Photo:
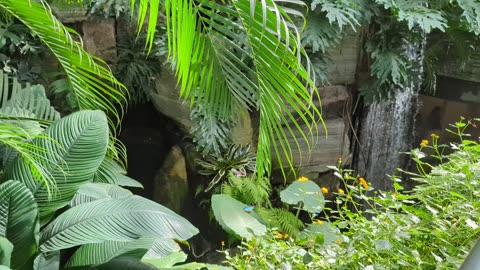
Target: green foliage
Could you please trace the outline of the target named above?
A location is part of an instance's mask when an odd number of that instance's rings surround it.
[[[205,105],[200,102],[192,107],[190,116],[192,123],[191,133],[193,136],[193,140],[196,145],[199,152],[204,156],[211,154],[221,154],[223,149],[227,149],[232,143],[231,136],[231,130],[235,125],[232,118],[218,117],[212,113],[209,109],[205,108]]]
[[[36,174],[32,172],[21,152],[13,163],[6,168],[0,187],[0,209],[4,214],[0,220],[0,239],[6,239],[14,245],[11,257],[11,265],[13,269],[58,269],[60,264],[60,251],[75,247],[80,247],[70,259],[69,264],[88,267],[92,264],[101,264],[119,256],[141,259],[144,255],[153,258],[165,256],[180,248],[172,239],[185,240],[198,232],[189,222],[161,205],[134,195],[130,192],[112,184],[100,183],[91,183],[101,164],[116,164],[111,162],[104,162],[108,140],[108,125],[104,113],[97,111],[80,111],[61,119],[45,130],[48,139],[40,137],[23,143],[32,144],[45,151],[37,150],[38,160],[55,179],[55,192],[49,193],[47,187],[38,182]],[[103,170],[102,179],[119,179],[114,176],[105,176],[109,173],[121,175],[123,171]],[[45,225],[39,233],[39,217],[43,217],[42,221]],[[50,222],[54,214],[58,216]],[[143,242],[137,239],[149,239]],[[2,257],[2,263],[8,260]],[[64,209],[69,204],[70,208]]]
[[[5,72],[13,76],[16,76],[22,82],[33,82],[40,79],[42,68],[40,64],[40,54],[42,51],[40,44],[36,38],[32,36],[28,28],[23,25],[16,22],[14,18],[8,15],[4,16],[0,15],[0,60],[1,64],[0,69]],[[37,63],[32,64],[33,60]]]
[[[126,87],[129,90],[127,94],[129,103],[134,104],[141,104],[150,101],[150,93],[157,87],[155,82],[159,75],[161,70],[160,50],[162,49],[161,44],[156,43],[155,49],[147,53],[145,50],[145,34],[135,35],[128,29],[119,36],[117,46],[117,58],[113,66],[114,74],[117,78],[122,78],[122,82]]]
[[[295,215],[287,209],[283,208],[272,208],[268,209],[259,207],[256,211],[263,221],[267,224],[268,228],[277,228],[280,232],[284,233],[293,237],[297,237],[298,235],[305,226],[303,222]]]
[[[269,172],[271,161],[270,145],[275,145],[274,149],[278,157],[285,156],[291,161],[292,151],[286,140],[287,132],[296,138],[294,130],[307,140],[311,133],[303,131],[299,125],[293,125],[289,131],[285,131],[281,125],[295,119],[306,125],[313,134],[316,129],[316,124],[321,118],[317,107],[309,107],[312,96],[317,95],[310,63],[304,68],[301,61],[307,56],[301,45],[297,30],[292,18],[302,14],[294,9],[281,9],[275,1],[229,1],[222,4],[212,1],[165,1],[168,48],[172,64],[174,64],[181,91],[181,96],[189,100],[192,105],[199,101],[217,118],[227,119],[238,110],[255,109],[260,111],[260,132],[257,156],[257,171],[260,178]],[[139,6],[138,26],[142,28],[149,9],[149,23],[147,41],[151,49],[157,18],[159,1],[140,1]],[[303,1],[289,1],[290,6],[305,7]],[[275,137],[280,141],[277,145]]]
[[[313,0],[311,4],[312,11],[313,10],[320,6],[321,11],[326,13],[326,17],[331,25],[336,24],[341,29],[345,26],[349,25],[351,28],[355,29],[355,27],[360,25],[359,19],[361,18],[360,7],[361,7],[357,1],[343,0],[338,1],[326,0]]]
[[[197,159],[196,162],[203,168],[198,172],[203,175],[215,175],[205,190],[206,192],[210,190],[218,183],[232,170],[237,170],[246,174],[246,170],[252,172],[256,172],[256,158],[255,154],[250,151],[250,145],[243,146],[241,145],[230,145],[226,151],[220,154],[211,154],[205,157],[204,160]]]
[[[300,178],[302,179],[296,181],[291,184],[285,189],[280,192],[280,197],[282,201],[288,204],[293,205],[298,205],[304,210],[310,213],[318,213],[322,212],[325,203],[323,194],[320,188],[316,183],[305,178]]]
[[[404,192],[399,179],[394,177],[394,191],[376,191],[361,177],[356,176],[354,171],[332,167],[343,188],[339,189],[333,206],[325,214],[325,221],[317,220],[310,224],[295,238],[286,238],[282,235],[268,233],[263,237],[257,237],[243,243],[240,254],[233,256],[227,253],[230,265],[236,269],[261,269],[269,262],[269,267],[279,268],[288,265],[294,269],[458,269],[468,253],[480,236],[480,209],[479,176],[480,145],[478,140],[471,140],[469,135],[464,133],[472,122],[462,119],[449,131],[459,136],[460,143],[451,143],[451,153],[446,155],[448,146],[438,143],[439,136],[432,134],[431,143],[427,140],[422,141],[420,148],[414,149],[410,153],[418,168],[418,173],[409,173],[417,183],[412,191]],[[429,164],[428,160],[435,160],[436,165]]]
[[[6,264],[14,269],[21,268],[37,250],[38,236],[39,232],[38,215],[37,205],[30,191],[20,182],[10,180],[0,185],[0,211],[3,217],[0,221],[0,237],[4,238],[3,244],[7,239],[13,246],[13,250],[11,253],[11,264]]]
[[[257,205],[263,203],[269,202],[269,197],[271,189],[268,179],[257,179],[253,176],[249,176],[239,177],[235,176],[232,172],[228,172],[228,181],[223,182],[221,187],[222,193],[230,196],[231,197],[248,205]]]
[[[227,195],[221,194],[212,195],[212,209],[217,220],[224,230],[235,236],[248,239],[252,238],[254,236],[259,236],[266,233],[266,227],[259,220],[259,218],[255,212],[248,212],[243,209],[249,205],[247,205],[236,200]]]

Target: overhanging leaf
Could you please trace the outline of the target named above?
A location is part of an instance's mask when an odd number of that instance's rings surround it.
[[[129,241],[144,237],[159,239],[167,238],[174,239],[185,240],[198,233],[198,230],[185,219],[165,207],[147,199],[135,195],[129,197],[118,199],[103,199],[79,205],[70,209],[63,213],[47,226],[42,233],[41,240],[41,249],[43,252],[59,250],[84,244],[95,243],[100,243],[106,241]]]
[[[45,220],[59,209],[67,205],[82,183],[90,182],[105,156],[108,142],[108,126],[105,114],[100,111],[80,111],[63,118],[45,130],[46,134],[52,139],[38,138],[33,140],[33,144],[46,151],[39,153],[43,158],[44,165],[56,183],[57,192],[51,194],[48,188],[44,187],[30,169],[28,162],[20,156],[5,171],[7,178],[18,180],[24,183],[32,192],[39,206],[41,220]]]

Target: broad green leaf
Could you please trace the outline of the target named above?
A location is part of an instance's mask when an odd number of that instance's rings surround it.
[[[212,195],[212,209],[216,219],[222,227],[222,228],[228,232],[233,233],[243,238],[251,239],[254,236],[260,236],[266,234],[266,229],[265,225],[261,224],[254,215],[256,215],[254,212],[248,213],[243,209],[248,206],[227,195],[220,194]]]
[[[37,205],[30,191],[20,182],[10,180],[0,185],[0,237],[6,238],[14,247],[11,256],[11,265],[13,269],[21,268],[35,253],[37,249],[39,229],[38,218],[38,212]]]
[[[147,199],[135,195],[129,197],[117,199],[102,199],[76,206],[64,212],[48,225],[42,232],[40,249],[44,252],[64,249],[84,244],[99,243],[106,241],[130,241],[144,237],[155,239],[161,239],[165,238],[185,240],[198,233],[198,230],[185,219],[167,208]]]
[[[59,209],[67,205],[82,184],[91,181],[94,175],[104,158],[107,148],[109,131],[106,116],[102,111],[80,111],[63,118],[45,130],[46,134],[52,139],[37,138],[32,143],[46,151],[38,153],[44,157],[44,165],[56,183],[56,192],[50,193],[47,187],[41,185],[36,177],[29,168],[29,163],[19,156],[6,171],[5,175],[9,178],[21,181],[31,190],[39,206],[41,221],[44,221]]]
[[[153,259],[162,258],[176,252],[182,251],[179,245],[174,240],[166,238],[163,239],[158,239],[154,242],[152,246],[143,257],[143,259]]]
[[[141,259],[146,252],[151,248],[155,240],[143,238],[141,239],[130,241],[107,241],[100,243],[87,244],[80,246],[68,261],[65,267],[73,267],[102,264],[105,263],[115,258],[126,254],[130,257]]]
[[[303,239],[315,239],[317,242],[317,235],[322,235],[323,237],[323,243],[326,245],[330,243],[334,243],[337,239],[341,239],[341,234],[339,230],[331,225],[327,222],[322,223],[324,224],[317,224],[315,223],[311,224],[301,232],[299,237]],[[318,242],[322,239],[318,238]]]
[[[311,213],[320,213],[323,209],[325,203],[323,194],[319,186],[315,182],[311,181],[299,182],[301,181],[295,181],[287,187],[287,188],[280,192],[280,197],[283,202],[293,205],[296,205],[301,202],[303,210],[307,211]]]
[[[94,177],[93,182],[106,183],[115,184],[115,185],[131,187],[136,187],[143,188],[142,184],[137,181],[125,176],[127,172],[116,162],[109,158],[105,158],[102,162],[96,173]]]
[[[58,251],[52,251],[54,252],[42,253],[40,254],[35,258],[33,268],[35,270],[59,270],[60,268],[60,252]]]
[[[11,270],[9,267],[2,265],[0,265],[0,270]]]
[[[70,202],[70,206],[73,207],[80,204],[106,198],[122,198],[134,195],[128,190],[113,184],[97,183],[84,183],[79,189]]]
[[[187,254],[181,251],[176,252],[172,253],[171,254],[162,258],[152,259],[154,258],[142,258],[142,262],[150,264],[158,268],[164,268],[173,267],[175,264],[185,262],[187,259]]]
[[[4,237],[0,237],[0,265],[7,266],[9,267],[11,264],[11,257],[13,249],[13,245],[12,244],[8,239]]]

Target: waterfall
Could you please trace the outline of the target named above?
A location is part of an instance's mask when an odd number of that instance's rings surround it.
[[[363,114],[361,117],[358,130],[359,134],[359,141],[355,148],[355,157],[354,166],[357,172],[371,182],[376,189],[385,190],[391,189],[392,183],[387,175],[399,175],[397,168],[401,168],[408,171],[410,156],[401,153],[410,151],[416,144],[415,128],[419,105],[419,101],[418,94],[421,88],[423,81],[423,66],[425,42],[426,42],[425,35],[417,42],[413,43],[406,40],[403,47],[405,56],[410,60],[411,64],[408,82],[400,88],[394,88],[389,91],[393,92],[391,99],[365,106]]]

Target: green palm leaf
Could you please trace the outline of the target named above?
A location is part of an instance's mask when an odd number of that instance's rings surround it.
[[[64,249],[84,244],[99,243],[106,241],[130,241],[143,237],[147,238],[160,239],[166,238],[173,239],[185,240],[198,233],[198,230],[185,219],[165,207],[136,195],[119,199],[103,199],[79,205],[68,210],[56,218],[53,222],[48,225],[42,233],[40,249],[45,252]]]
[[[75,95],[77,104],[79,109],[100,109],[114,116],[117,124],[120,118],[120,114],[116,106],[121,104],[125,99],[120,90],[125,87],[115,79],[105,63],[100,59],[89,54],[82,48],[82,44],[76,41],[72,38],[71,34],[77,35],[73,30],[65,27],[58,21],[52,13],[47,3],[43,0],[38,2],[26,0],[10,1],[12,0],[0,0],[0,7],[7,12],[18,19],[30,29],[32,33],[36,36],[49,48],[61,65],[66,73],[69,84]]]
[[[11,256],[11,264],[13,269],[17,269],[29,261],[29,260],[35,253],[37,249],[39,229],[38,220],[38,212],[37,205],[31,192],[20,182],[10,180],[0,185],[0,236],[9,240],[14,247]]]
[[[179,80],[181,96],[190,100],[192,105],[196,102],[201,102],[208,114],[217,119],[231,119],[239,108],[260,110],[260,124],[257,163],[258,176],[262,177],[271,168],[271,144],[283,169],[282,155],[292,167],[292,149],[288,142],[289,135],[299,147],[296,137],[301,136],[307,141],[311,140],[319,120],[323,122],[318,109],[311,105],[312,96],[318,94],[315,86],[313,73],[309,61],[305,68],[301,61],[308,58],[300,42],[300,36],[289,14],[302,15],[293,9],[283,9],[278,6],[276,1],[235,0],[220,4],[214,1],[166,0],[165,4],[169,54]],[[149,5],[158,4],[159,1],[140,1],[140,13],[145,15]],[[293,0],[290,4],[304,6],[304,2]],[[149,25],[149,35],[153,35],[152,29],[155,19]]]
[[[100,111],[80,111],[63,118],[45,130],[49,139],[40,138],[33,140],[33,144],[40,148],[46,150],[39,154],[43,156],[42,165],[47,169],[47,173],[55,180],[57,192],[51,194],[48,188],[37,181],[38,175],[32,173],[27,160],[20,156],[6,170],[5,174],[7,178],[21,181],[31,190],[39,206],[41,221],[53,215],[55,211],[67,205],[82,184],[92,180],[105,155],[108,142],[108,126],[105,114]]]

